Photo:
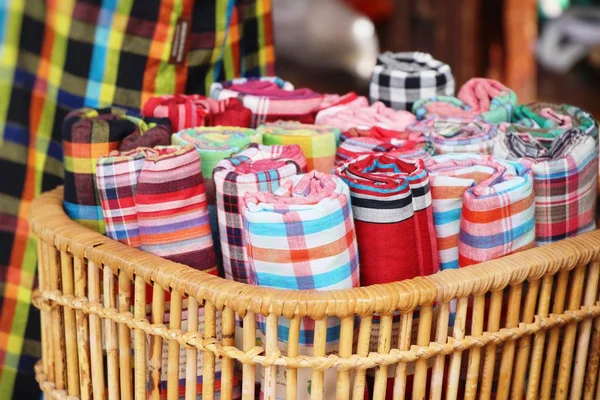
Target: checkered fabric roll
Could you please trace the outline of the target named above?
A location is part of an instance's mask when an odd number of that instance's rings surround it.
[[[519,130],[527,131],[525,128],[532,128],[536,138],[543,143],[545,147],[549,147],[557,136],[572,128],[578,128],[589,133],[589,135],[597,139],[598,133],[597,122],[589,113],[577,107],[565,104],[540,103],[532,103],[525,105],[520,105],[516,107],[513,115],[512,122],[518,126],[523,127]]]
[[[258,132],[262,134],[264,145],[286,145],[295,144],[299,145],[307,161],[307,165],[308,171],[315,170],[326,173],[331,173],[334,166],[337,145],[341,132],[338,128],[300,123],[295,121],[277,121],[279,122],[265,124],[257,128]]]
[[[434,221],[436,230],[441,270],[462,267],[497,258],[519,251],[531,248],[535,245],[535,211],[532,174],[530,169],[520,163],[500,159],[492,156],[465,153],[435,156],[426,162],[426,168],[429,173],[433,202]]]
[[[211,98],[196,94],[191,95],[178,94],[174,95],[165,95],[150,98],[145,104],[143,108],[143,113],[145,116],[169,118],[175,132],[188,128],[192,128],[206,126],[227,126],[250,127],[252,114],[239,100],[232,98],[218,101]]]
[[[213,172],[216,195],[218,225],[225,278],[248,284],[249,261],[243,233],[242,210],[245,193],[264,192],[270,192],[278,189],[283,181],[302,172],[306,165],[306,161],[298,145],[282,146],[253,145],[232,157],[225,159],[218,163]]]
[[[221,82],[216,82],[211,85],[210,94],[214,99],[223,100],[230,98],[238,98],[244,106],[252,111],[252,119],[251,128],[267,122],[273,122],[279,120],[290,120],[313,124],[316,114],[320,109],[325,96],[308,89],[295,89],[292,84],[277,77],[263,77],[261,78],[242,78]]]
[[[444,96],[436,96],[421,99],[414,103],[412,110],[419,120],[431,115],[435,115],[459,117],[474,117],[490,123],[507,122],[511,120],[514,109],[517,105],[517,95],[511,90],[496,80],[481,78],[472,78],[461,87],[456,97]]]
[[[371,155],[361,156],[336,168],[335,173],[349,186],[357,238],[360,251],[360,278],[362,286],[399,281],[432,274],[438,271],[439,265],[436,238],[433,221],[432,202],[428,175],[424,168],[423,161],[406,162],[385,154]]]
[[[584,125],[566,130],[556,129],[536,129],[514,124],[501,124],[493,153],[499,157],[517,160],[530,165],[533,172],[536,209],[536,244],[542,245],[596,229],[595,217],[597,193],[598,159],[597,124],[588,127]],[[554,135],[553,141],[548,140]]]
[[[386,52],[378,55],[377,64],[373,69],[370,84],[370,96],[371,102],[382,101],[385,105],[394,109],[412,111],[413,104],[419,99],[437,96],[454,96],[455,83],[450,66],[435,59],[430,54],[419,52],[402,52],[396,53]]]
[[[124,110],[115,108],[97,110],[88,108],[71,111],[63,123],[63,134],[65,183],[64,206],[66,213],[73,219],[101,233],[105,232],[104,220],[96,186],[95,171],[97,158],[106,155],[120,147],[121,143],[129,137],[133,137],[128,144],[139,141],[143,138],[145,132],[151,135],[154,129],[158,129],[157,144],[166,145],[170,142],[170,128],[168,120],[160,120],[166,126],[156,128],[156,122],[149,123],[139,118],[127,116]]]
[[[316,117],[316,124],[336,127],[344,131],[354,128],[368,129],[375,126],[401,131],[405,130],[408,125],[416,120],[415,116],[409,112],[405,111],[397,111],[385,106],[382,102],[377,102],[369,106],[365,106],[358,102],[355,102],[344,105],[332,107],[320,111]]]
[[[409,131],[423,132],[430,139],[436,154],[463,153],[493,154],[494,139],[497,134],[497,125],[487,123],[475,118],[466,117],[438,116],[431,116],[424,120],[418,121],[412,124],[408,128]]]

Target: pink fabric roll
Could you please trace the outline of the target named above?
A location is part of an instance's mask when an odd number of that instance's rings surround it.
[[[401,131],[405,130],[407,126],[417,119],[412,113],[405,111],[397,111],[385,106],[382,102],[377,102],[370,106],[365,106],[361,101],[357,101],[344,105],[328,108],[319,112],[316,117],[316,124],[333,126],[345,131],[353,128],[368,129],[374,126]]]

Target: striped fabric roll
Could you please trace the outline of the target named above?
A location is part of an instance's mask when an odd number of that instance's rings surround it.
[[[536,129],[514,124],[501,124],[494,151],[495,156],[520,161],[531,166],[533,173],[536,208],[536,244],[542,245],[596,229],[595,217],[597,193],[598,165],[598,125],[579,124],[579,127],[563,130],[555,128],[545,129]]]
[[[261,125],[257,130],[262,136],[264,145],[287,145],[294,144],[299,145],[307,161],[307,166],[308,170],[315,170],[326,173],[331,173],[334,166],[336,150],[341,131],[337,128],[307,124],[303,124],[295,121],[276,121],[278,122]]]
[[[458,92],[457,97],[441,96],[430,97],[421,99],[414,103],[413,112],[419,120],[423,119],[430,115],[435,115],[461,117],[475,117],[484,121],[492,123],[497,123],[510,121],[512,116],[513,111],[517,104],[517,96],[513,91],[497,81],[491,79],[479,78],[472,78],[464,84]]]
[[[370,106],[362,104],[361,102],[355,102],[349,104],[327,108],[322,110],[316,115],[316,125],[325,125],[340,128],[343,132],[353,128],[368,129],[374,126],[382,127],[388,129],[400,131],[405,130],[408,125],[416,120],[415,116],[407,111],[397,111],[385,106],[382,102],[376,102]]]
[[[427,138],[422,134],[418,132],[400,131],[395,131],[377,127],[373,127],[367,130],[353,128],[342,134],[342,142],[336,154],[336,164],[338,164],[349,161],[361,155],[377,153],[386,153],[393,157],[412,160],[429,158],[433,151],[431,144]]]
[[[506,255],[535,246],[535,210],[533,188],[533,179],[531,170],[519,163],[499,159],[493,156],[470,154],[465,153],[435,156],[425,164],[429,173],[433,200],[434,219],[441,269],[458,268],[501,257]]]
[[[69,217],[92,229],[101,233],[105,233],[105,225],[96,184],[96,161],[99,157],[107,155],[112,151],[122,148],[127,149],[137,144],[149,143],[153,145],[168,145],[170,141],[171,128],[168,120],[162,119],[143,120],[138,118],[126,115],[126,111],[118,108],[95,109],[83,108],[72,111],[68,114],[63,124],[63,136],[65,180],[64,206],[65,211]]]
[[[213,175],[215,185],[219,233],[225,278],[248,284],[249,261],[243,233],[242,210],[245,193],[264,192],[271,192],[279,188],[282,182],[293,176],[303,172],[306,167],[306,161],[299,146],[295,145],[285,146],[267,146],[254,144],[232,157],[225,159],[218,163],[214,170]]]
[[[314,123],[315,115],[319,110],[324,99],[323,95],[316,93],[309,89],[295,89],[292,84],[277,77],[263,77],[259,78],[240,78],[229,81],[212,83],[210,91],[211,97],[218,100],[224,100],[230,98],[238,98],[246,108],[250,109],[252,113],[251,128],[262,124],[279,120],[291,120],[306,123]]]
[[[249,127],[251,123],[252,112],[244,106],[238,99],[232,98],[218,101],[212,98],[197,94],[188,95],[181,94],[167,95],[152,97],[148,99],[143,108],[143,115],[153,117],[169,118],[174,131],[179,131],[188,128],[192,128],[206,126],[226,126]]]
[[[490,124],[475,118],[467,117],[439,116],[431,116],[424,120],[418,121],[408,127],[408,131],[416,131],[421,132],[427,136],[431,141],[436,154],[464,153],[493,154],[494,139],[497,134],[497,125]]]

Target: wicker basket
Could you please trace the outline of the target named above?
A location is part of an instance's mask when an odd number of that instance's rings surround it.
[[[274,397],[277,370],[285,370],[287,399],[297,398],[298,372],[309,371],[311,378],[310,398],[360,399],[368,393],[375,399],[392,398],[455,398],[600,399],[598,367],[600,355],[600,305],[599,301],[600,251],[600,231],[467,268],[396,283],[331,292],[285,291],[249,286],[214,277],[123,245],[71,221],[62,210],[62,188],[42,195],[32,206],[31,227],[38,240],[40,289],[33,300],[42,311],[42,359],[36,366],[37,379],[49,399],[134,399],[159,398],[163,343],[168,343],[167,366],[178,365],[180,346],[186,350],[185,399],[196,399],[196,359],[203,356],[203,399],[214,398],[215,361],[221,358],[221,399],[232,399],[234,374],[241,374],[243,399],[255,399],[259,367],[264,375],[263,390],[266,398]],[[298,332],[302,316],[316,321],[312,355],[298,356]],[[341,318],[339,345],[335,354],[325,355],[327,318]],[[278,317],[289,319],[289,340],[285,357],[277,342]],[[177,368],[167,368],[168,379],[162,391],[170,399],[179,397]],[[264,346],[257,345],[255,324],[258,314],[265,316],[266,328]],[[324,374],[336,374],[334,393],[324,393]],[[170,291],[170,319],[167,327],[161,323],[165,308],[165,290]],[[182,297],[189,310],[187,329],[181,330]],[[379,333],[374,352],[369,350],[375,315]],[[146,311],[146,290],[153,284],[151,318]],[[197,327],[198,305],[204,305],[204,328]],[[393,339],[392,327],[399,319],[400,339]],[[449,323],[451,304],[457,304],[454,324]],[[388,386],[388,372],[393,370],[393,384]],[[243,321],[243,327],[235,334],[237,322]]]

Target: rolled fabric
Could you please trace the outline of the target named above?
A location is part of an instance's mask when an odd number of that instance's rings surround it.
[[[400,131],[405,130],[408,125],[416,120],[415,116],[409,112],[405,111],[397,111],[387,107],[382,102],[377,102],[369,106],[363,106],[359,103],[352,103],[328,108],[321,111],[317,114],[315,124],[331,126],[339,128],[344,132],[352,128],[368,129],[374,126],[382,127],[388,129]]]
[[[377,127],[373,127],[367,130],[353,128],[342,134],[342,142],[336,154],[336,164],[338,164],[349,161],[361,155],[377,153],[386,153],[390,156],[398,158],[413,160],[420,159],[427,159],[433,153],[433,149],[428,139],[421,132],[397,131],[389,130]]]
[[[487,123],[476,118],[464,117],[442,116],[431,116],[424,120],[418,121],[409,126],[407,130],[422,132],[430,139],[436,154],[463,153],[474,153],[491,155],[493,153],[494,139],[497,134],[497,125]]]
[[[435,59],[430,54],[419,52],[405,52],[393,53],[388,51],[379,55],[370,80],[370,98],[371,102],[379,101],[396,110],[403,110],[412,111],[413,103],[421,99],[439,96],[454,96],[455,90],[455,81],[450,66]]]
[[[338,128],[299,123],[295,121],[278,121],[278,122],[261,125],[257,129],[262,136],[264,145],[286,145],[295,144],[299,145],[307,161],[307,165],[308,171],[315,170],[326,173],[331,173],[334,167],[336,150],[341,132]]]
[[[105,227],[100,200],[96,184],[96,161],[98,157],[108,155],[111,151],[119,149],[127,149],[138,144],[163,145],[170,144],[171,127],[169,121],[165,119],[142,119],[127,115],[125,110],[114,107],[102,109],[83,108],[71,111],[64,120],[63,125],[64,168],[65,174],[64,209],[69,217],[92,229],[101,233],[105,233]]]
[[[216,82],[211,85],[210,94],[213,99],[224,100],[230,98],[238,98],[246,108],[250,109],[252,113],[251,128],[267,122],[273,122],[279,120],[292,120],[307,123],[314,123],[315,115],[320,109],[324,96],[309,89],[295,89],[292,84],[277,77],[263,77],[259,78],[238,78],[231,81]]]
[[[596,229],[595,216],[597,193],[598,165],[598,128],[596,124],[589,126],[581,124],[577,127],[564,130],[554,128],[546,129],[536,129],[514,124],[501,124],[493,153],[499,157],[515,160],[532,166],[535,196],[536,236],[536,245],[542,245]]]
[[[227,126],[250,127],[252,115],[252,112],[243,105],[238,99],[230,98],[218,101],[212,98],[196,94],[188,95],[178,94],[176,95],[166,95],[149,98],[143,108],[143,115],[153,117],[169,118],[174,131],[179,131],[188,128],[192,128],[206,126]]]
[[[435,156],[426,162],[426,168],[429,173],[433,200],[433,208],[441,270],[462,267],[497,258],[519,251],[531,248],[535,245],[535,211],[533,187],[533,177],[530,169],[520,163],[501,159],[491,156],[464,153]]]
[[[472,78],[463,85],[459,91],[457,97],[437,96],[421,99],[414,103],[413,112],[419,120],[431,115],[462,117],[474,117],[490,123],[507,122],[511,120],[513,111],[517,104],[517,95],[511,90],[496,80],[481,78]]]
[[[573,128],[579,128],[585,132],[589,132],[594,138],[598,137],[596,120],[587,112],[577,107],[566,104],[562,104],[542,103],[540,102],[517,106],[513,115],[512,122],[520,127],[519,130],[526,131],[526,128],[534,128],[535,137],[544,144],[544,146],[549,147],[556,137],[567,130]]]
[[[272,193],[262,192],[245,194],[245,206],[243,210],[244,230],[251,267],[250,283],[255,285],[294,290],[324,290],[347,289],[359,286],[359,259],[348,186],[338,177],[312,170],[308,174],[292,176],[277,190]],[[302,318],[298,340],[298,354],[313,355],[315,321],[309,318]],[[337,353],[340,330],[340,318],[328,317],[325,354]],[[281,317],[278,322],[278,347],[285,355],[289,334],[289,319]],[[324,398],[335,397],[336,371],[330,370],[324,374]],[[298,375],[298,398],[306,398],[306,388],[309,383],[310,370]],[[283,375],[277,375],[275,399],[286,399],[286,381]],[[265,331],[264,317],[259,316],[258,323],[263,335]]]
[[[243,232],[242,210],[244,196],[248,193],[271,191],[278,189],[282,182],[295,175],[302,173],[302,165],[307,165],[299,145],[283,146],[267,146],[253,144],[233,157],[220,161],[214,169],[213,176],[215,185],[219,233],[222,253],[225,278],[248,284],[248,276],[250,267]]]

